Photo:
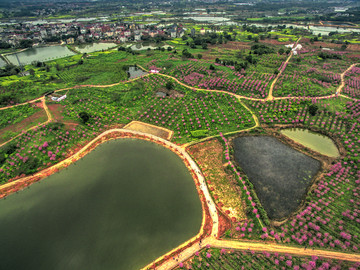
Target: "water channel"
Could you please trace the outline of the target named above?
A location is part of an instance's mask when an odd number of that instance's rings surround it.
[[[197,234],[200,228],[202,217],[201,205],[192,177],[180,158],[171,151],[151,142],[133,139],[120,139],[100,145],[92,152],[71,166],[43,180],[16,194],[11,195],[0,201],[0,223],[1,239],[0,252],[1,256],[0,269],[34,269],[39,270],[74,269],[139,269]]]
[[[313,150],[325,155],[332,157],[339,157],[339,152],[334,142],[328,137],[321,134],[310,131],[306,129],[296,128],[287,129],[281,130],[282,134],[299,143]]]
[[[312,179],[320,168],[320,162],[284,144],[275,138],[270,136],[246,136],[234,139],[235,160],[244,171],[254,186],[258,197],[263,207],[267,213],[270,219],[281,219],[287,217],[298,208]]]

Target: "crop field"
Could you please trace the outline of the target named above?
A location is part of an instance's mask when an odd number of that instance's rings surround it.
[[[215,204],[211,209],[210,199],[203,213],[220,210],[219,220],[208,216],[203,236],[209,243],[230,242],[261,243],[271,248],[271,244],[299,249],[330,250],[342,253],[359,253],[360,243],[360,157],[360,46],[354,33],[335,33],[331,36],[314,35],[303,29],[270,26],[259,28],[252,25],[232,26],[197,24],[187,20],[185,36],[168,40],[159,38],[156,50],[130,50],[131,44],[126,44],[118,49],[77,55],[25,66],[27,73],[0,77],[0,107],[8,107],[0,111],[0,142],[11,141],[0,148],[0,184],[4,184],[35,173],[61,161],[107,130],[126,126],[133,121],[131,129],[157,135],[178,145],[195,160],[205,179],[210,194],[199,196],[212,198]],[[274,136],[305,154],[321,161],[321,169],[317,172],[290,215],[271,219],[258,197],[259,192],[235,159],[235,138],[241,136],[257,136],[261,135]],[[360,269],[360,264],[312,256],[284,254],[246,250],[242,251],[234,249],[200,248],[201,241],[198,250],[191,259],[178,264],[178,269]],[[297,127],[308,129],[331,138],[339,149],[340,157],[328,157],[285,139],[280,134],[280,129]],[[57,102],[45,97],[46,106],[32,104],[10,107],[40,97],[54,90],[58,90],[53,96],[66,95],[64,100]],[[142,77],[129,80],[127,69],[136,65],[142,69],[158,71]],[[294,53],[285,46],[299,41],[303,48]],[[52,115],[51,120],[42,125],[40,120],[46,121],[48,107]],[[153,16],[133,16],[128,19],[145,19]],[[219,221],[219,231],[214,232],[214,220]],[[190,35],[191,27],[202,34]],[[265,162],[256,166],[272,166]],[[170,45],[169,50],[160,47]],[[194,175],[201,172],[193,169]]]
[[[271,126],[278,124],[288,124],[305,126],[339,138],[346,151],[345,157],[336,161],[319,181],[316,186],[306,197],[306,203],[302,210],[297,213],[281,226],[268,230],[263,230],[262,238],[271,238],[284,243],[294,243],[310,247],[315,246],[357,252],[360,244],[358,238],[360,220],[358,216],[359,197],[358,192],[359,186],[358,153],[360,149],[359,132],[359,103],[347,101],[343,111],[333,111],[333,107],[346,101],[336,99],[306,101],[300,100],[283,100],[264,103],[249,101],[249,106],[255,110],[261,123]],[[315,115],[311,115],[309,108],[313,104],[319,108]]]
[[[347,95],[354,98],[360,98],[360,68],[356,66],[355,65],[347,74],[346,72],[345,81],[345,86],[342,92]]]
[[[356,269],[360,266],[359,263],[352,263],[344,261],[335,260],[322,258],[317,256],[305,257],[299,257],[288,254],[284,254],[264,252],[259,253],[251,250],[245,251],[238,251],[222,249],[209,248],[196,253],[196,254],[189,262],[180,265],[177,269],[189,269],[188,266],[192,269],[296,269]]]
[[[5,110],[0,110],[0,129],[4,128],[4,127],[18,123],[27,118],[31,115],[40,110],[40,108],[34,105],[30,105],[26,104],[26,105],[16,107]]]
[[[297,56],[294,56],[286,66],[277,83],[274,89],[274,96],[299,96],[303,97],[320,96],[335,94],[337,88],[340,84],[341,80],[340,76],[350,65],[359,61],[359,58],[346,51],[335,51],[319,49],[308,49],[306,45],[300,50]],[[345,90],[347,91],[354,92],[354,90]]]

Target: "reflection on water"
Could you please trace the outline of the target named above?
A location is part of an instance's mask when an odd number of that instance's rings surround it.
[[[65,46],[62,46],[58,45],[56,46],[40,47],[28,49],[19,53],[17,53],[17,55],[21,64],[30,64],[34,61],[41,61],[41,62],[73,55],[76,55]],[[19,65],[15,54],[9,54],[11,55],[6,55],[6,57],[9,61],[15,65]]]
[[[106,50],[107,50],[116,46],[116,44],[114,43],[94,43],[90,44],[83,44],[75,47],[76,50],[82,53],[89,53],[97,51]]]
[[[158,257],[164,254],[195,235],[199,232],[202,218],[201,206],[192,177],[180,158],[171,151],[151,142],[128,139],[120,139],[103,144],[79,161],[67,168],[20,192],[0,201],[0,230],[2,234],[0,249],[0,269],[52,270],[105,269],[140,269]]]

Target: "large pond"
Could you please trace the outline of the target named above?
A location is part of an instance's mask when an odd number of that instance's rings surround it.
[[[30,64],[34,61],[41,61],[41,62],[64,57],[68,56],[75,55],[75,53],[71,51],[65,46],[56,45],[56,46],[41,47],[31,48],[26,50],[19,53],[17,53],[19,60],[22,65],[26,64]],[[15,54],[8,54],[10,55],[6,55],[6,57],[9,61],[15,65],[18,65],[18,61]]]
[[[103,144],[79,161],[67,168],[20,192],[0,201],[0,223],[1,239],[0,252],[1,256],[0,269],[53,269],[139,269],[197,234],[201,225],[202,215],[201,206],[192,177],[180,158],[169,150],[150,142],[132,139],[120,139]]]
[[[299,143],[313,150],[325,155],[332,157],[339,157],[339,152],[334,142],[328,137],[318,133],[312,132],[306,129],[296,128],[288,129],[281,130],[282,134]]]
[[[288,216],[297,209],[303,198],[309,184],[314,176],[320,168],[320,162],[284,144],[273,137],[267,136],[249,136],[245,137],[239,137],[234,140],[235,159],[254,185],[258,197],[270,219],[281,219]]]
[[[75,49],[81,53],[89,53],[97,51],[106,50],[111,49],[109,48],[113,48],[118,45],[114,43],[93,43],[91,44],[83,44],[75,47]]]

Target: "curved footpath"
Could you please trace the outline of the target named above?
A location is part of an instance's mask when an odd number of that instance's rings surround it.
[[[0,190],[5,190],[15,186],[22,185],[26,186],[31,179],[38,179],[46,177],[51,173],[69,165],[83,156],[97,143],[106,136],[115,133],[125,133],[134,136],[140,136],[163,145],[179,155],[187,164],[194,174],[194,178],[198,180],[198,188],[203,193],[206,205],[208,208],[212,222],[211,234],[203,239],[200,243],[196,241],[202,234],[205,223],[204,208],[203,211],[203,221],[199,234],[168,253],[162,256],[143,269],[150,269],[155,263],[160,265],[155,269],[172,269],[182,262],[193,256],[195,252],[207,246],[222,248],[245,250],[263,251],[285,253],[301,256],[307,256],[314,255],[326,258],[330,258],[357,262],[360,261],[360,255],[332,251],[313,249],[304,250],[303,248],[296,247],[266,242],[259,242],[223,240],[218,240],[219,220],[217,210],[209,192],[204,177],[196,164],[185,150],[187,145],[179,146],[159,137],[145,133],[123,129],[112,129],[104,132],[91,141],[75,154],[68,158],[32,176],[25,177],[9,183],[0,186]],[[171,78],[181,85],[194,90],[206,91],[223,93],[231,95],[237,98],[240,102],[252,115],[255,122],[254,126],[244,130],[232,132],[227,134],[250,130],[259,126],[259,122],[256,116],[240,99],[244,99],[258,101],[264,101],[282,99],[297,99],[303,97],[272,97],[272,90],[266,99],[252,98],[239,95],[230,92],[219,90],[201,89],[189,86],[181,82],[177,79],[169,75],[157,73],[159,75]],[[341,84],[337,89],[336,94],[319,97],[311,97],[307,99],[323,99],[340,96],[358,101],[359,100],[340,94],[345,84],[345,76],[348,71],[358,63],[352,65],[345,71],[341,75]],[[41,100],[45,111],[48,117],[47,121],[28,130],[30,130],[49,122],[53,119],[47,107],[45,97],[41,97],[27,102],[1,108],[0,110],[32,103]],[[142,77],[138,77],[128,81],[107,85],[82,85],[56,90],[55,92],[74,89],[81,87],[96,87],[103,88],[110,87],[137,80]],[[170,254],[177,254],[176,257],[168,259]],[[202,140],[206,140],[213,137],[209,137]],[[274,81],[272,87],[276,84]],[[22,135],[20,134],[12,139]],[[287,59],[287,63],[291,56]],[[138,65],[140,68],[145,69]]]
[[[47,121],[44,122],[34,126],[30,128],[25,131],[22,132],[5,142],[1,144],[0,143],[0,147],[1,147],[10,142],[16,138],[29,131],[35,129],[40,126],[48,123],[52,121],[53,119],[53,118],[46,104],[45,96],[40,98],[36,100],[41,100],[43,108],[45,111],[48,118]]]
[[[265,100],[273,100],[274,98],[272,94],[273,92],[274,87],[278,79],[279,79],[283,72],[285,70],[288,63],[293,55],[293,51],[291,51],[289,56],[283,65],[283,66],[272,83],[270,87],[268,95]],[[294,49],[297,45],[301,38],[302,37],[300,37],[293,46]]]
[[[221,240],[217,239],[218,235],[218,227],[219,221],[216,207],[207,188],[204,177],[196,164],[192,159],[185,149],[179,146],[159,137],[141,132],[134,131],[123,129],[112,129],[104,132],[91,141],[75,154],[53,166],[42,171],[32,176],[27,177],[2,185],[0,189],[5,189],[20,184],[26,184],[29,179],[36,178],[43,178],[49,175],[50,172],[54,172],[71,164],[82,157],[98,143],[117,138],[116,136],[106,140],[101,141],[105,136],[118,133],[123,134],[130,134],[134,136],[141,136],[150,140],[161,144],[176,153],[184,160],[186,160],[189,167],[195,174],[199,184],[198,187],[203,193],[209,210],[213,225],[210,236],[203,238],[201,243],[196,241],[201,234],[204,223],[204,215],[202,226],[199,234],[173,250],[159,258],[143,269],[150,269],[154,263],[161,262],[156,269],[162,270],[175,268],[181,262],[185,261],[195,254],[195,252],[200,250],[205,247],[212,247],[245,250],[263,251],[285,253],[301,256],[309,256],[314,255],[326,258],[330,258],[351,261],[360,261],[360,255],[332,251],[313,249],[304,250],[303,248],[283,245],[272,243],[260,242]],[[168,258],[170,254],[177,254],[176,256]],[[184,250],[177,252],[180,249]]]
[[[360,260],[360,254],[348,253],[316,249],[312,249],[310,248],[306,249],[298,247],[282,245],[274,243],[238,241],[226,240],[210,239],[209,242],[210,246],[218,248],[223,248],[243,250],[250,250],[254,251],[263,252],[262,251],[283,253],[290,254],[297,256],[316,256],[329,259],[346,260],[344,261],[359,262]]]
[[[156,269],[171,269],[179,263],[175,260],[164,260],[171,254],[177,254],[177,260],[181,261],[185,260],[194,254],[198,250],[203,247],[208,243],[208,239],[218,237],[218,229],[219,219],[215,203],[213,201],[206,184],[205,179],[197,165],[186,151],[186,150],[179,146],[159,137],[149,134],[141,132],[124,129],[112,129],[104,132],[88,143],[75,154],[56,164],[37,173],[31,176],[28,176],[0,186],[0,190],[7,190],[13,187],[22,185],[24,187],[33,182],[38,181],[63,168],[68,166],[88,153],[98,142],[102,143],[114,139],[123,137],[125,133],[134,136],[139,136],[162,145],[174,152],[181,158],[184,160],[187,166],[195,175],[194,179],[196,185],[202,193],[213,225],[212,224],[211,234],[199,243],[196,241],[201,238],[205,224],[205,219],[204,206],[203,209],[203,219],[200,231],[197,235],[166,254],[162,256],[150,264],[148,268],[155,263],[159,263],[164,262]],[[103,141],[100,141],[108,135],[112,135],[120,132],[120,137],[112,137]],[[180,249],[182,249],[187,246],[189,246],[180,252],[176,252]]]
[[[175,81],[179,84],[189,89],[200,91],[215,92],[228,94],[240,99],[250,100],[255,101],[267,101],[272,100],[293,99],[326,99],[341,96],[345,98],[351,99],[355,101],[359,101],[360,99],[353,98],[345,95],[341,94],[341,90],[345,85],[344,77],[349,70],[360,63],[356,63],[351,65],[348,69],[341,74],[341,85],[337,89],[335,94],[323,96],[306,97],[296,96],[274,97],[272,95],[272,90],[277,80],[273,82],[268,95],[265,99],[259,98],[254,98],[245,96],[222,90],[216,90],[199,88],[190,86],[183,83],[176,78],[172,76],[166,74],[158,73],[153,74],[169,78]],[[121,84],[128,83],[132,82],[144,77],[151,75],[153,73],[149,73],[140,77],[125,81],[121,81],[117,83],[106,85],[78,85],[71,87],[59,89],[54,91],[55,92],[68,91],[73,89],[77,89],[83,87],[106,88],[116,86]],[[35,99],[25,102],[13,105],[2,107],[0,107],[0,110],[3,110],[32,103],[39,101],[43,99],[43,96]],[[137,64],[137,66],[147,72],[150,72],[143,67]],[[290,55],[286,62],[288,62],[292,55]],[[280,73],[279,72],[278,77]]]

